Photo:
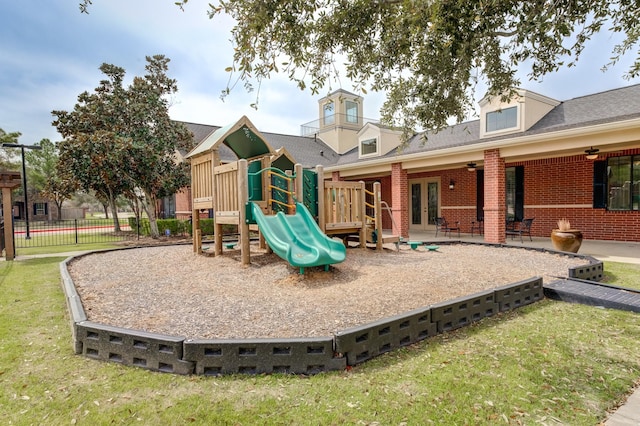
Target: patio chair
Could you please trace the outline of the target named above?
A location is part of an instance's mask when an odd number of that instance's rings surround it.
[[[474,232],[478,232],[478,236],[483,234],[484,222],[482,218],[478,218],[480,219],[471,222],[471,234],[472,238],[474,236]]]
[[[521,239],[521,243],[523,243],[523,235],[528,235],[532,242],[531,232],[531,228],[534,218],[528,218],[524,219],[520,223],[519,227],[511,229],[506,229],[506,235],[511,235],[512,239],[517,235],[519,235]]]
[[[451,226],[444,217],[435,217],[436,232],[435,236],[437,237],[439,232],[443,232],[447,237],[447,233],[451,239],[451,232],[456,230],[460,238],[460,221],[455,222],[455,226]]]

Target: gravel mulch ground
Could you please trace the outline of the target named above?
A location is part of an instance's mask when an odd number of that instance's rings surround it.
[[[239,251],[225,252],[224,256],[210,257],[195,255],[190,245],[175,246],[149,247],[90,254],[70,262],[69,269],[89,320],[110,325],[195,339],[297,337],[329,336],[336,331],[360,325],[417,308],[536,276],[542,276],[546,283],[554,276],[566,276],[569,267],[584,264],[583,260],[559,255],[519,249],[468,245],[444,245],[436,252],[404,250],[397,252],[348,249],[346,261],[333,266],[328,273],[318,268],[308,269],[304,276],[274,254],[267,254],[252,245],[252,265],[241,266]]]

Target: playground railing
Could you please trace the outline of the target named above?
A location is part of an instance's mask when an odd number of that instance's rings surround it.
[[[237,222],[238,213],[240,206],[238,196],[238,162],[217,166],[214,170],[215,188],[213,195],[215,199],[214,204],[216,212],[216,218],[219,223],[224,223],[221,219],[227,216],[231,216]]]
[[[326,232],[350,229],[362,228],[365,222],[365,203],[364,182],[328,181],[324,183],[323,203]]]
[[[210,156],[203,156],[192,159],[191,163],[192,175],[192,181],[191,188],[193,200],[193,209],[210,209],[212,206],[213,180],[212,172],[213,168],[212,166],[213,160]]]

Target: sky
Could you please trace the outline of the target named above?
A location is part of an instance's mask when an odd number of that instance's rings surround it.
[[[84,91],[92,92],[103,77],[98,68],[104,62],[125,68],[129,79],[137,75],[144,75],[145,57],[161,53],[170,59],[168,75],[177,80],[178,92],[174,95],[169,112],[172,119],[195,123],[223,126],[232,123],[245,114],[261,131],[296,135],[300,134],[300,125],[318,119],[318,99],[331,90],[340,89],[354,91],[350,81],[343,79],[319,95],[312,95],[310,91],[302,91],[283,74],[263,82],[257,100],[255,92],[247,94],[241,84],[223,101],[219,95],[228,84],[229,74],[224,69],[232,65],[233,50],[229,39],[233,21],[224,15],[210,20],[206,15],[208,0],[190,0],[183,13],[171,0],[93,0],[89,15],[80,13],[77,0],[0,0],[0,128],[7,132],[21,132],[19,143],[30,145],[46,138],[56,141],[62,139],[52,124],[51,110],[73,110],[78,95]],[[528,81],[525,69],[520,73],[521,87],[561,101],[640,82],[640,78],[626,81],[623,76],[633,58],[629,56],[605,73],[600,70],[607,63],[612,48],[618,39],[604,30],[585,49],[576,67],[545,76],[541,82]],[[385,94],[370,91],[364,96],[364,114],[365,118],[378,119]],[[258,100],[257,111],[249,106]]]

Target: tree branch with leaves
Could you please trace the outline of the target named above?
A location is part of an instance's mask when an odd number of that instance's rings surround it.
[[[631,53],[637,56],[624,77],[631,79],[640,75],[640,56],[637,52],[640,34],[640,3],[636,0],[538,0],[526,1],[504,0],[312,0],[220,0],[218,4],[210,4],[208,14],[212,18],[225,13],[236,21],[230,35],[234,50],[233,65],[227,68],[250,90],[275,73],[284,73],[300,88],[319,94],[341,77],[339,69],[354,83],[354,90],[366,93],[367,88],[386,93],[387,98],[381,112],[384,123],[404,128],[407,133],[415,128],[442,129],[453,118],[462,122],[475,107],[475,92],[478,82],[486,83],[489,96],[509,96],[513,88],[520,85],[515,72],[528,70],[528,77],[535,80],[564,66],[573,67],[592,36],[602,30],[624,35],[624,40],[613,48],[610,62],[602,65],[605,69]],[[236,79],[230,79],[230,83],[222,92],[223,97],[229,93]],[[80,7],[85,13],[92,0],[83,0]],[[174,2],[181,10],[188,4],[188,0]]]

